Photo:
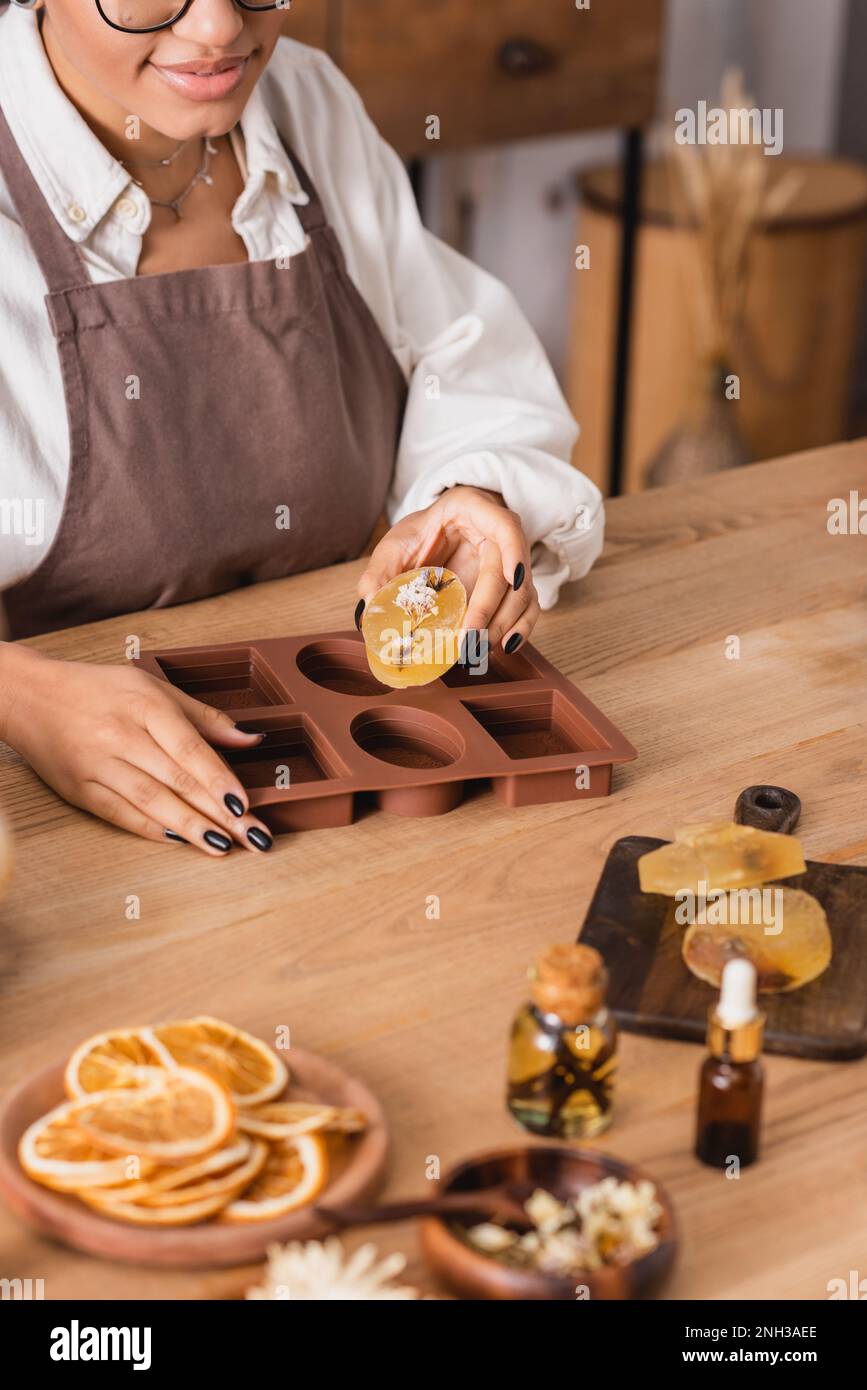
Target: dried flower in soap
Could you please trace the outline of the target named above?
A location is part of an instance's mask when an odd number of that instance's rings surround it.
[[[400,586],[393,601],[417,624],[426,616],[437,615],[439,611],[436,601],[436,591],[428,581],[429,571],[422,571],[410,581]]]

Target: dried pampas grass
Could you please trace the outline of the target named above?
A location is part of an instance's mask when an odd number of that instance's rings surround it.
[[[771,184],[774,161],[764,154],[764,146],[758,143],[736,143],[695,145],[672,143],[669,165],[675,223],[693,232],[692,252],[680,260],[689,281],[687,299],[696,316],[695,327],[701,354],[707,361],[731,363],[742,325],[751,239],[757,228],[778,216],[791,201],[803,182],[802,175],[790,170]],[[754,101],[744,88],[742,72],[733,68],[723,76],[719,105],[727,113],[753,110]]]

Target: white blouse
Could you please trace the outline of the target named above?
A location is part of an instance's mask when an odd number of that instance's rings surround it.
[[[446,487],[467,483],[497,491],[521,517],[533,550],[533,573],[543,607],[553,606],[561,583],[585,575],[602,549],[604,515],[600,490],[568,463],[578,431],[540,344],[507,288],[430,234],[422,225],[402,162],[374,129],[357,94],[326,54],[282,37],[243,114],[236,149],[246,184],[231,217],[251,260],[297,254],[306,242],[295,208],[307,200],[278,136],[280,130],[312,178],[343,249],[349,271],[409,382],[409,397],[387,510],[391,521],[431,504]],[[0,591],[35,571],[58,527],[67,487],[69,440],[59,361],[45,306],[45,284],[0,173]],[[94,283],[135,276],[150,212],[149,199],[99,141],[57,84],[43,47],[36,13],[11,7],[0,15],[0,103],[18,145],[60,227],[77,246]]]

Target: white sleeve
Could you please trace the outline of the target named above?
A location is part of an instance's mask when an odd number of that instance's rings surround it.
[[[508,507],[519,514],[533,550],[533,575],[543,608],[553,607],[562,583],[585,576],[603,548],[604,512],[600,490],[568,462],[579,432],[540,343],[507,287],[429,233],[420,221],[409,180],[400,159],[368,122],[370,139],[376,144],[370,160],[378,180],[377,201],[391,274],[395,309],[410,366],[409,397],[388,507],[391,522],[431,504],[444,489],[464,483],[499,492]]]

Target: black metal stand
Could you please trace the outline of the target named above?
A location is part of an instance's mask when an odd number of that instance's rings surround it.
[[[643,145],[643,132],[639,127],[627,131],[624,141],[622,169],[622,232],[620,262],[620,274],[614,359],[610,443],[610,495],[615,496],[622,492],[626,437],[633,298],[635,282],[635,255],[640,212]]]
[[[424,198],[425,164],[421,158],[413,158],[407,161],[407,171],[419,211],[423,219],[424,211]]]

